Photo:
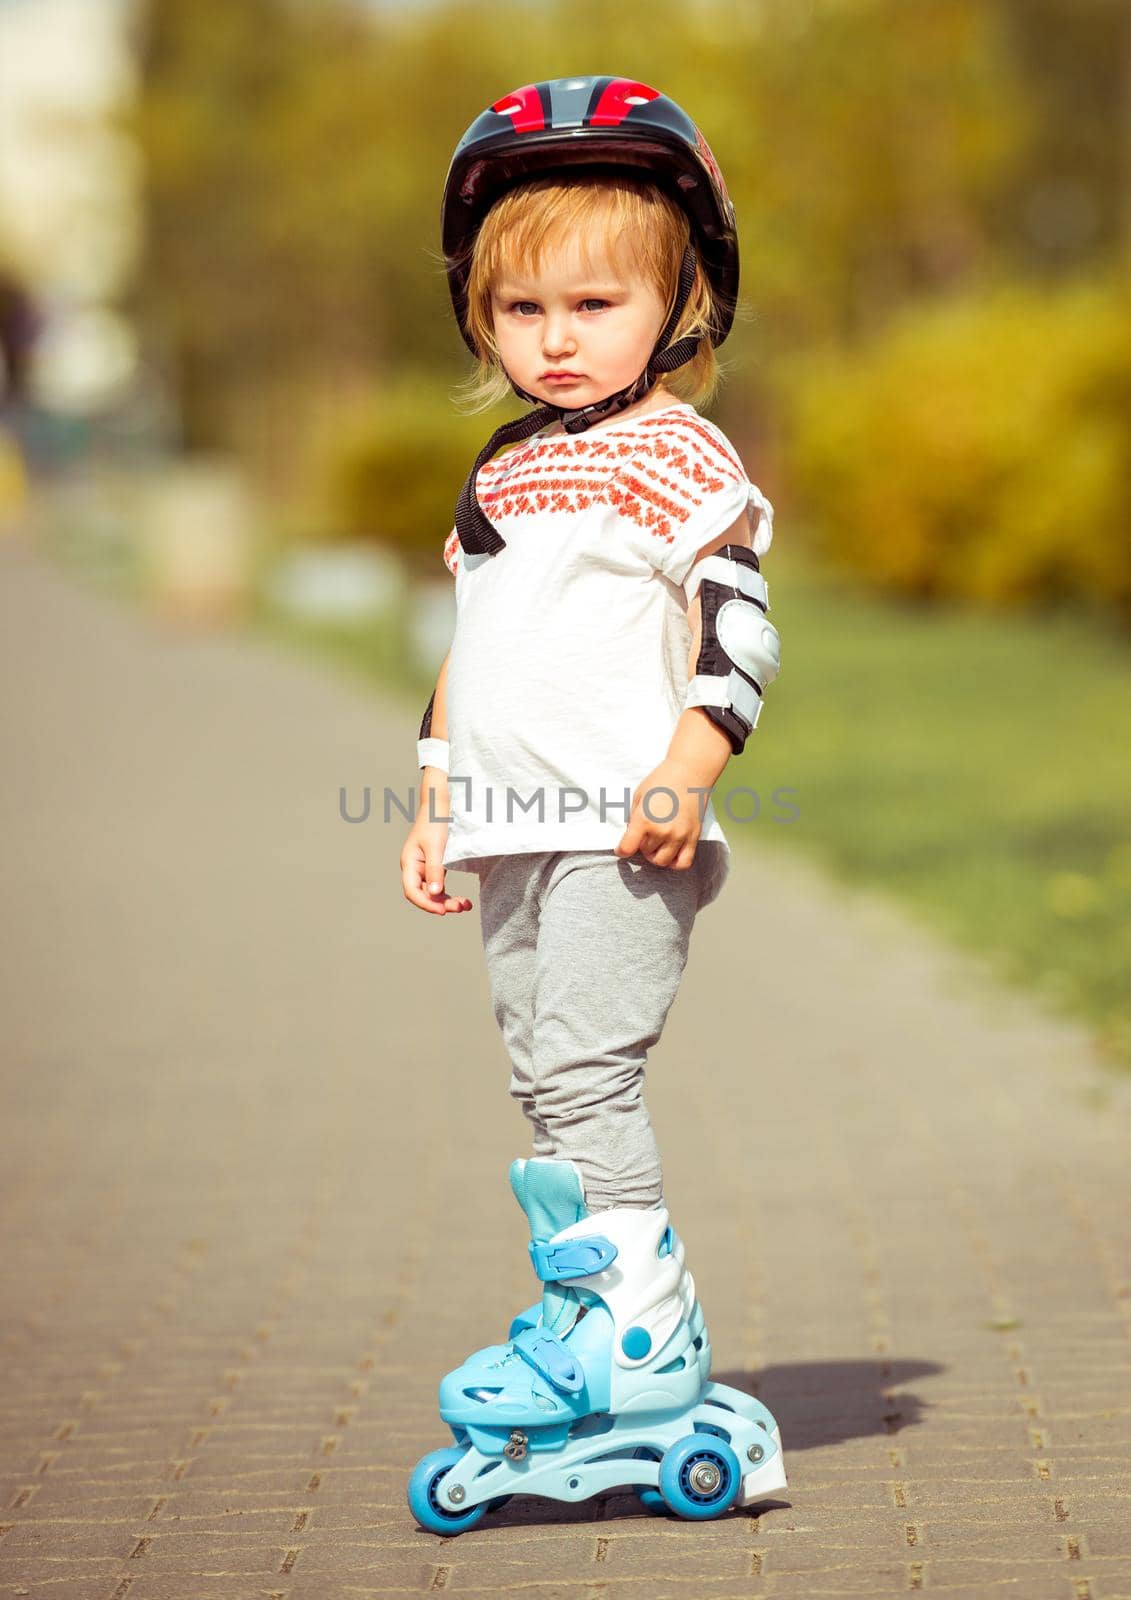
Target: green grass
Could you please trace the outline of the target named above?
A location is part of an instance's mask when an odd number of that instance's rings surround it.
[[[1107,1056],[1131,1066],[1131,760],[1131,644],[1107,619],[1075,612],[1006,615],[965,608],[922,608],[881,599],[824,573],[793,553],[779,560],[774,550],[766,562],[774,617],[783,637],[783,673],[770,691],[758,731],[720,782],[797,789],[798,821],[761,830],[758,838],[803,849],[845,881],[888,889],[960,944],[990,955],[1002,976],[1027,983],[1095,1025]]]

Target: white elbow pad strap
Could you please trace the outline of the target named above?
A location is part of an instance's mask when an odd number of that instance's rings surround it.
[[[761,712],[763,690],[780,672],[780,640],[776,628],[767,620],[768,588],[759,570],[757,556],[750,547],[730,544],[698,561],[688,573],[684,587],[689,599],[699,592],[702,625],[700,651],[684,703],[686,707],[700,706],[729,735],[734,753],[740,753]]]
[[[769,610],[768,585],[760,571],[755,553],[748,546],[726,545],[719,551],[702,558],[693,565],[686,576],[683,587],[689,605],[697,593],[704,578],[709,578],[731,590],[737,590],[758,602],[764,612]],[[727,552],[741,551],[747,559],[737,559]]]

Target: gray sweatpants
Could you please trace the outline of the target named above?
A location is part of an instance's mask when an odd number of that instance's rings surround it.
[[[494,1010],[513,1067],[509,1090],[532,1125],[534,1154],[572,1159],[580,1169],[590,1211],[618,1205],[652,1206],[663,1200],[661,1163],[643,1094],[646,1053],[659,1039],[682,976],[708,861],[700,848],[690,869],[678,871],[654,865],[642,857],[620,858],[612,850],[533,852],[478,858],[481,928]]]

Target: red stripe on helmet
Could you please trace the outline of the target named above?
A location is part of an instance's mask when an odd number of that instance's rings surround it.
[[[590,126],[615,126],[625,121],[635,104],[650,101],[659,97],[660,91],[638,82],[614,78],[605,88],[589,120]]]
[[[515,132],[528,132],[541,130],[546,126],[542,101],[536,84],[521,88],[505,96],[491,108],[494,112],[511,116]]]

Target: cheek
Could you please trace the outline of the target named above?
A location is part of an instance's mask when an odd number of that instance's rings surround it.
[[[507,319],[499,321],[496,325],[496,340],[501,348],[515,348],[520,347],[527,342],[532,324],[525,324],[519,321]]]
[[[513,326],[507,322],[500,321],[495,324],[495,339],[496,347],[504,359],[514,354],[520,347],[516,342]]]
[[[655,341],[650,322],[645,317],[636,317],[621,324],[615,331],[611,331],[609,345],[610,353],[629,361],[635,360],[643,349],[645,358],[650,354]]]

